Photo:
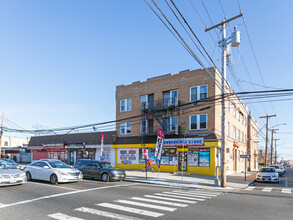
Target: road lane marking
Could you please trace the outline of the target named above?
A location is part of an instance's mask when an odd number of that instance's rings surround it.
[[[197,190],[199,191],[172,191],[175,192],[182,193],[193,194],[197,194],[210,195],[217,196],[225,194],[220,192],[219,193],[215,192],[209,192],[201,191]]]
[[[92,191],[105,189],[112,188],[124,187],[129,186],[138,185],[141,183],[134,183],[132,184],[116,185],[112,186],[108,186],[93,188],[81,190],[79,190],[63,193],[55,194],[47,196],[45,196],[33,199],[27,200],[22,201],[14,203],[6,204],[2,206],[0,206],[0,209],[13,206],[25,204],[40,200],[47,199],[64,196],[74,194],[87,192]]]
[[[79,208],[75,209],[76,211],[85,212],[83,213],[88,213],[101,216],[103,217],[107,217],[112,219],[125,220],[142,220],[142,219],[129,216],[117,214],[115,213],[108,212],[95,209],[88,208],[84,207]]]
[[[210,199],[212,197],[217,197],[217,195],[213,195],[199,194],[194,194],[196,193],[190,194],[185,193],[171,192],[162,192],[164,193],[178,195],[193,197],[204,198],[208,198]]]
[[[170,192],[166,192],[162,193],[155,193],[155,195],[161,195],[161,196],[163,195],[172,197],[176,198],[180,198],[193,200],[204,199],[210,199],[210,197],[199,196],[189,197],[185,195],[184,196],[182,195],[174,194]],[[193,198],[195,197],[200,197],[198,198]],[[201,201],[205,201],[203,200],[198,200]]]
[[[283,188],[282,191],[282,193],[286,193],[291,194],[291,189],[289,189]]]
[[[261,191],[266,192],[271,192],[273,188],[267,187],[266,187]]]
[[[164,206],[155,205],[143,203],[133,201],[125,200],[115,200],[115,202],[126,204],[130,205],[137,206],[145,207],[155,209],[166,211],[168,211],[172,212],[177,210],[177,208],[164,207]]]
[[[69,216],[65,214],[60,213],[56,213],[54,214],[48,215],[48,217],[58,220],[86,220],[84,219],[75,217]]]
[[[134,208],[125,206],[117,205],[109,203],[100,203],[95,205],[99,206],[114,209],[116,209],[122,211],[138,214],[153,217],[160,217],[165,215],[166,214],[150,211],[139,209]]]
[[[250,191],[254,189],[256,187],[250,187],[252,186],[246,188],[243,190],[247,190]]]
[[[160,196],[164,196],[168,197],[181,199],[188,200],[204,201],[205,201],[205,199],[199,198],[188,198],[181,196],[173,195],[169,195],[161,193],[153,193],[156,195]]]
[[[44,186],[48,186],[56,188],[66,189],[71,190],[79,190],[77,189],[71,188],[69,187],[57,186],[50,184],[34,182],[28,182],[30,183]]]
[[[166,197],[157,196],[149,195],[144,195],[144,197],[151,198],[159,199],[164,200],[179,202],[191,204],[195,204],[198,202],[194,201],[190,201],[179,199],[172,198]],[[202,201],[204,201],[203,199]]]
[[[189,205],[185,204],[172,202],[163,201],[159,200],[151,199],[136,197],[131,197],[132,200],[135,200],[148,202],[161,204],[173,206],[182,207],[186,207]]]

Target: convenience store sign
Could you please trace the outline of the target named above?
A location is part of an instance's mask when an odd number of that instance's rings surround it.
[[[179,146],[202,146],[204,145],[204,141],[203,138],[186,138],[184,139],[164,139],[163,145],[164,147]]]

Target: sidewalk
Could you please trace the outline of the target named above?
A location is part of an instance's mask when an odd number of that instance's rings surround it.
[[[159,172],[161,173],[155,172],[154,173],[148,172],[146,181],[146,173],[141,171],[130,170],[126,170],[126,181],[141,182],[145,183],[165,185],[169,186],[178,187],[189,188],[206,189],[224,189],[222,188],[215,185],[215,177],[211,176],[195,174],[185,175],[176,174],[165,172]],[[255,180],[256,172],[247,172],[247,181],[244,181],[244,173],[231,174],[227,176],[227,186],[225,189],[230,190],[238,189],[247,187],[249,183]]]

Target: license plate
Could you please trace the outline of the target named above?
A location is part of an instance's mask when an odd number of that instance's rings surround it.
[[[268,181],[270,179],[266,178],[265,177],[265,181]]]
[[[123,178],[125,175],[122,175]]]
[[[10,180],[10,183],[16,183],[18,181],[14,180]]]

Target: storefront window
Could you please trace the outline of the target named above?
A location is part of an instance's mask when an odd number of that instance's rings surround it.
[[[138,164],[139,162],[138,158],[139,156],[139,150],[137,149],[118,149],[118,155],[117,161],[118,163],[127,164]]]
[[[177,165],[177,148],[163,148],[162,153],[161,161],[161,165]],[[148,157],[152,164],[154,165],[156,164],[155,155],[155,148],[149,148],[148,151]],[[144,164],[145,162],[145,158],[144,160],[142,154],[142,150],[140,147],[139,152],[139,162],[140,164]]]
[[[189,166],[210,167],[210,149],[208,148],[189,148],[188,162]]]

